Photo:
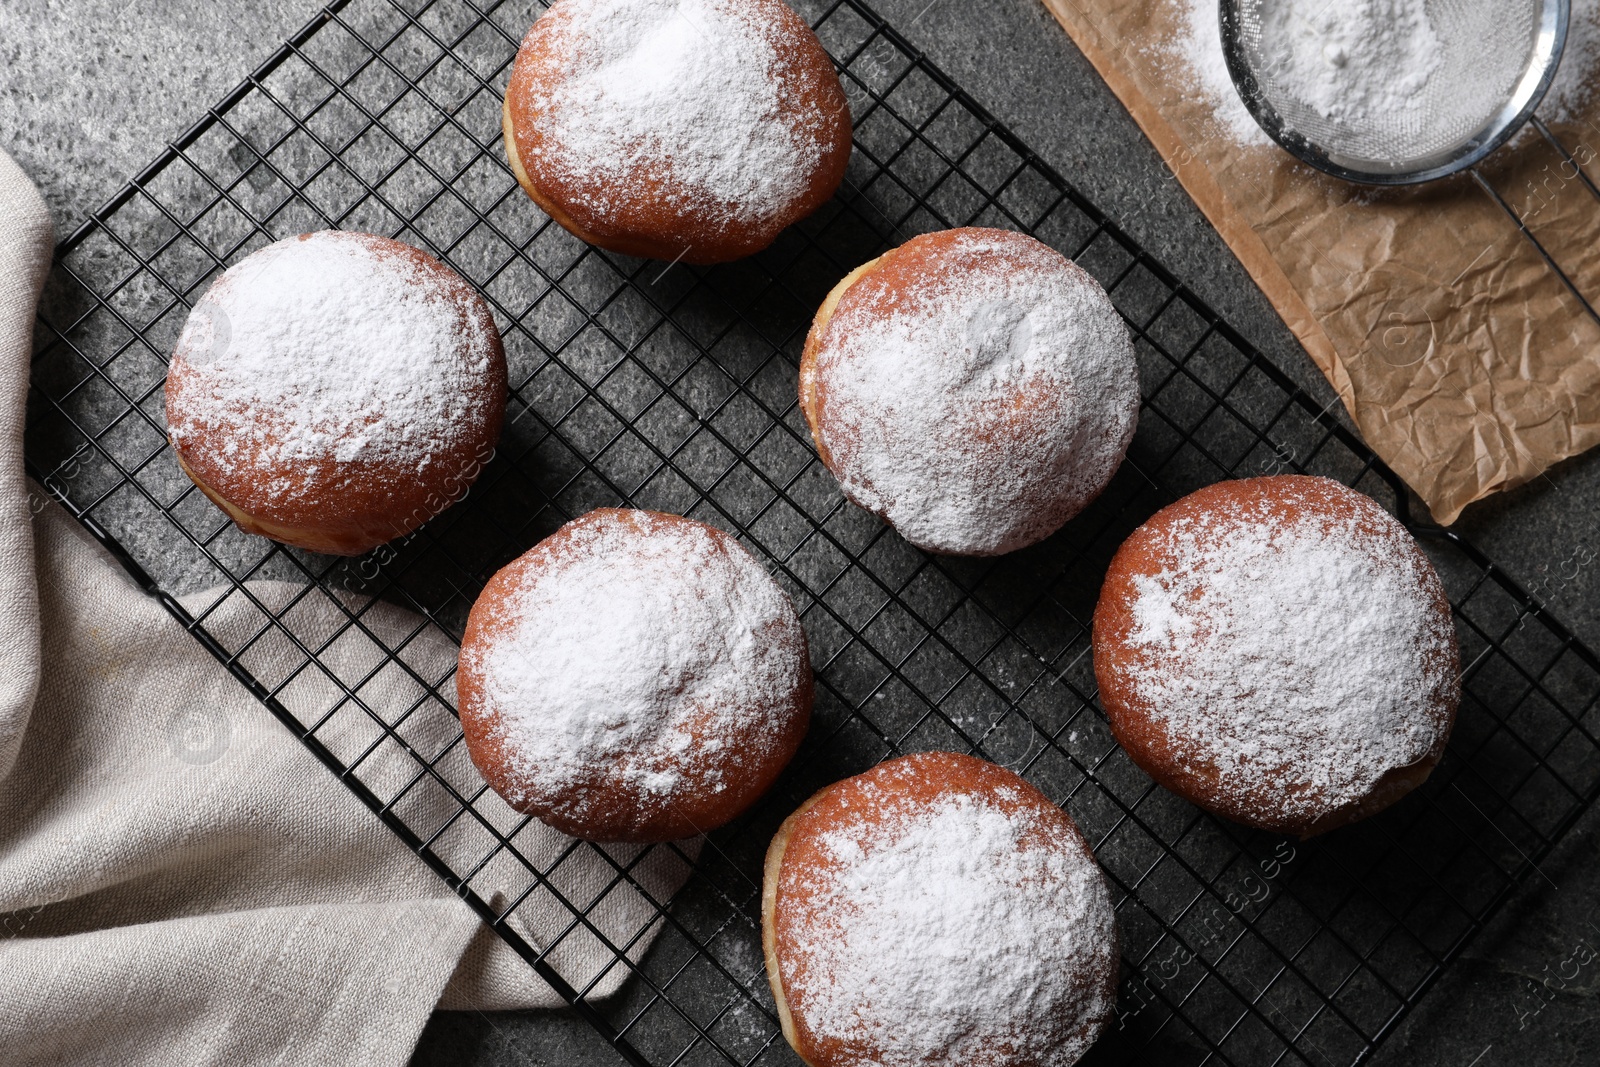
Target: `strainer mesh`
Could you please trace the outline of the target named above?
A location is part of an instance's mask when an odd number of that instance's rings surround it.
[[[1514,92],[1536,46],[1540,0],[1245,0],[1237,5],[1241,54],[1256,79],[1260,95],[1286,127],[1333,156],[1397,166],[1452,150],[1480,133]],[[1415,30],[1422,21],[1431,40]]]

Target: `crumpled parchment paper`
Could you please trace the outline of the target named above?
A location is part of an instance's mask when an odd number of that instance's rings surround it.
[[[1420,187],[1380,191],[1327,178],[1271,144],[1240,144],[1173,43],[1183,34],[1184,0],[1043,0],[1161,152],[1174,174],[1223,237],[1335,388],[1369,445],[1416,491],[1439,523],[1452,523],[1469,503],[1533,479],[1553,464],[1600,443],[1600,323],[1545,260],[1557,262],[1592,306],[1600,293],[1600,106],[1550,124],[1565,156],[1530,127],[1478,169],[1482,182],[1468,174]]]

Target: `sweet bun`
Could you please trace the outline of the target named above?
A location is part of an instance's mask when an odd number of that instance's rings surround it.
[[[175,345],[165,385],[167,428],[179,466],[241,529],[315,552],[355,556],[412,531],[465,494],[491,456],[504,418],[508,376],[501,341],[486,302],[461,277],[419,249],[370,234],[323,231],[278,241],[255,252],[224,272],[196,303]]]
[[[703,264],[732,261],[766,248],[784,228],[813,212],[833,195],[843,179],[851,148],[850,110],[832,63],[808,25],[781,0],[558,0],[533,24],[516,57],[503,105],[504,138],[512,170],[528,196],[558,223],[585,241],[622,254]]]
[[[735,817],[766,790],[794,754],[808,725],[813,688],[805,634],[789,597],[735,538],[694,520],[646,511],[599,509],[567,524],[493,576],[470,611],[457,671],[458,707],[470,756],[488,783],[511,805],[572,836],[604,841],[654,842],[686,837],[714,828]]]
[[[1459,704],[1459,656],[1449,602],[1435,570],[1407,530],[1371,499],[1331,479],[1290,475],[1221,482],[1197,491],[1158,512],[1125,541],[1110,564],[1093,618],[1093,668],[1114,735],[1133,760],[1165,788],[1218,815],[1274,833],[1310,836],[1374,814],[1423,783],[1441,757]]]
[[[1098,283],[1074,263],[1031,237],[1008,230],[964,228],[919,236],[845,276],[819,309],[804,347],[799,380],[800,403],[820,456],[852,501],[890,523],[908,542],[935,553],[994,556],[1033,544],[1057,530],[1102,491],[1120,465],[1136,426],[1139,398],[1138,376],[1129,332]]]
[[[893,759],[817,793],[782,824],[767,853],[762,896],[763,944],[767,969],[785,1039],[810,1067],[940,1064],[968,1067],[1071,1067],[1091,1045],[1112,1016],[1119,965],[1117,930],[1105,879],[1075,823],[1030,783],[1010,771],[970,756],[931,752]]]

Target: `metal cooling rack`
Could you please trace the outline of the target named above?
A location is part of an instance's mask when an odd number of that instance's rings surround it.
[[[1554,206],[1575,180],[1584,192],[1575,194],[1587,203],[1591,199],[1600,200],[1600,189],[1585,168],[1594,161],[1594,149],[1582,141],[1570,148],[1537,113],[1529,117],[1528,127],[1537,134],[1537,140],[1529,138],[1521,152],[1512,150],[1490,156],[1485,162],[1468,170],[1475,184],[1493,201],[1589,318],[1600,325],[1600,313],[1584,288],[1593,290],[1594,280],[1578,263],[1571,271],[1563,267],[1551,244],[1572,238],[1571,232],[1562,233],[1540,218],[1546,208]],[[1540,154],[1548,160],[1537,172],[1524,161]],[[1523,163],[1526,173],[1518,173],[1518,163]],[[1516,187],[1519,177],[1525,187]],[[1590,131],[1579,131],[1581,137]]]
[[[201,642],[633,1064],[795,1064],[775,1019],[759,956],[759,861],[776,823],[814,789],[897,753],[936,747],[977,752],[1021,771],[1070,810],[1094,844],[1117,896],[1126,960],[1118,1023],[1092,1054],[1093,1062],[1346,1065],[1368,1057],[1592,802],[1600,785],[1600,661],[1470,544],[1412,519],[1405,489],[1364,445],[857,0],[805,8],[843,72],[858,126],[849,182],[836,200],[754,260],[709,270],[630,260],[585,247],[548,222],[517,189],[500,150],[499,91],[537,2],[348,0],[331,4],[63,244],[41,316],[28,435],[29,469]],[[1306,844],[1276,840],[1206,816],[1155,787],[1117,748],[1095,703],[1087,624],[1105,564],[1124,536],[1162,504],[1218,478],[1290,470],[1333,475],[1381,500],[1423,537],[1451,593],[1463,648],[1465,702],[1447,756],[1426,787],[1383,816]],[[819,686],[812,732],[792,767],[763,804],[700,844],[646,850],[695,864],[683,890],[659,902],[660,938],[646,955],[606,941],[593,909],[609,889],[636,884],[641,862],[579,844],[531,858],[462,760],[451,678],[419,674],[407,651],[428,630],[458,639],[467,609],[487,576],[573,515],[618,502],[690,514],[736,532],[796,598],[811,639]],[[483,289],[504,332],[515,390],[499,454],[468,498],[413,536],[357,562],[311,556],[237,533],[180,474],[165,447],[161,391],[166,355],[190,304],[224,265],[281,236],[322,227],[371,230],[428,248]],[[917,231],[973,223],[1023,229],[1069,253],[1103,282],[1136,334],[1145,405],[1129,461],[1102,499],[1046,544],[995,561],[926,557],[844,501],[814,454],[794,401],[797,355],[814,307],[845,271]],[[609,999],[558,971],[563,944],[603,941],[629,980]],[[362,685],[383,669],[410,672],[419,695],[401,715],[367,705]],[[330,647],[351,634],[380,649],[371,673],[350,679],[331,666]],[[592,852],[615,874],[581,899],[563,888],[562,865]],[[218,607],[241,597],[260,614],[260,629],[243,640],[212,628]],[[310,675],[337,697],[308,721],[290,710],[290,688]],[[291,616],[310,601],[333,606],[339,632],[308,641]],[[564,917],[538,945],[518,935],[508,917],[534,905]],[[509,899],[478,892],[491,861],[521,870],[527,888]],[[412,609],[416,628],[398,636],[371,623],[381,601]],[[269,640],[295,661],[270,676],[251,670],[250,650]],[[410,769],[398,787],[367,773],[380,750]],[[226,595],[208,608],[185,608],[178,594],[220,583]],[[442,746],[421,745],[411,727],[427,718],[450,726]],[[288,604],[261,599],[259,578],[291,581]],[[373,737],[363,749],[337,741],[352,721]]]

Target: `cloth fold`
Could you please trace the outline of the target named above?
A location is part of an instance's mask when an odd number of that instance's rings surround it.
[[[434,1007],[497,1009],[559,1006],[561,999],[156,601],[143,593],[67,513],[23,476],[22,441],[34,315],[51,256],[51,227],[43,202],[18,167],[0,151],[0,1051],[7,1065],[404,1064]],[[404,671],[372,672],[390,635],[412,635],[421,620],[389,604],[369,606],[362,623],[377,639],[331,643],[312,670],[261,610],[290,603],[298,587],[260,582],[245,595],[229,587],[187,599],[214,638],[242,653],[257,676],[298,671],[312,682],[286,687],[280,700],[303,722],[315,721],[342,703],[341,678],[372,676],[360,693],[371,712],[392,722],[416,704],[417,681]],[[551,879],[611,941],[642,955],[670,897],[689,873],[683,851],[601,853],[532,822],[515,840],[520,854],[554,867]],[[602,997],[619,987],[628,971],[598,937],[572,925],[572,912],[546,890],[529,893],[511,919],[571,983]],[[502,849],[472,882],[484,899],[510,901],[533,881]],[[406,663],[429,678],[445,678],[455,658],[454,644],[431,628],[409,640]],[[312,642],[347,622],[338,602],[318,593],[294,610],[295,639]],[[416,757],[390,744],[362,764],[360,780],[375,791],[412,779]],[[329,746],[364,744],[376,724],[351,720],[317,734]],[[440,794],[407,810],[413,827],[456,810]],[[446,710],[430,728],[435,742],[455,727]],[[630,864],[630,880],[618,879],[616,863]],[[465,835],[459,849],[483,847]]]
[[[0,534],[0,678],[0,781],[13,767],[39,680],[38,598],[33,578],[33,537],[30,519],[30,501],[22,460],[32,333],[35,311],[50,265],[53,228],[48,210],[36,188],[9,156],[0,151]]]

